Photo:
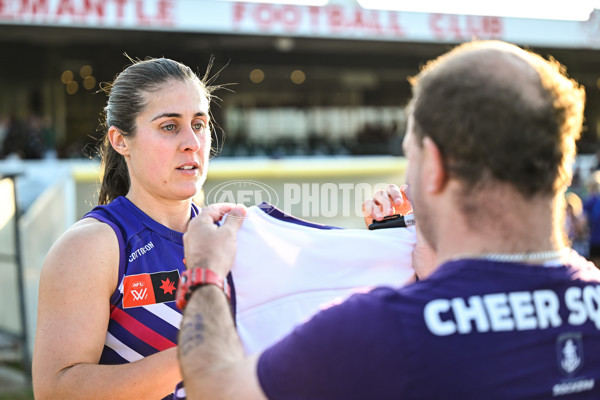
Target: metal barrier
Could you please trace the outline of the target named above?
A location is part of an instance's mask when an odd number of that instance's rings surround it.
[[[13,265],[16,279],[16,292],[19,324],[15,327],[14,320],[8,315],[0,321],[0,331],[4,336],[4,346],[3,357],[10,360],[14,355],[14,350],[20,351],[23,370],[30,376],[31,355],[29,349],[27,316],[25,299],[24,270],[22,261],[21,238],[20,225],[21,211],[18,200],[16,179],[22,174],[14,173],[0,175],[0,229],[12,225],[12,251],[0,254],[0,259],[5,266]],[[5,301],[11,302],[7,297],[11,294],[11,290],[4,290]],[[5,245],[9,242],[3,239]],[[10,287],[10,282],[4,283]],[[2,251],[8,250],[3,246]],[[9,223],[12,219],[12,224]]]

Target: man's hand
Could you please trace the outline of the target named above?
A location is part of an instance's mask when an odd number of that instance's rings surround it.
[[[408,189],[407,185],[398,186],[390,183],[385,190],[378,190],[373,197],[366,200],[365,201],[362,206],[363,214],[366,226],[369,226],[373,220],[380,220],[387,216],[395,214],[400,214],[405,215],[412,212],[412,206],[408,200],[406,193]]]
[[[236,251],[236,234],[240,227],[246,214],[245,206],[229,204],[216,204],[204,208],[201,213],[188,224],[187,231],[183,234],[184,249],[187,268],[208,268],[216,272],[223,277],[227,275],[232,267]],[[215,224],[225,217],[224,223],[219,226]]]
[[[363,203],[363,214],[367,227],[371,224],[374,219],[379,220],[388,215],[399,214],[405,215],[413,212],[411,203],[408,200],[407,194],[409,190],[407,185],[398,186],[390,183],[385,190],[378,190],[374,196]],[[423,236],[417,221],[416,228],[417,238],[415,248],[412,255],[413,267],[419,279],[424,279],[431,274],[437,265],[436,253]]]

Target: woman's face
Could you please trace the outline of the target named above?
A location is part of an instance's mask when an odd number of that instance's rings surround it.
[[[161,199],[183,200],[193,197],[205,182],[211,142],[211,136],[209,126],[209,103],[201,87],[196,82],[171,80],[164,83],[160,89],[144,95],[147,106],[136,118],[136,134],[128,140],[129,154],[127,159],[131,182],[129,194],[137,197],[147,195]]]

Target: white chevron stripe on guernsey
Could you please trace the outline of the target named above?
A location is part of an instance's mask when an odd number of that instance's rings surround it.
[[[120,356],[129,362],[137,361],[145,357],[130,348],[111,334],[112,333],[107,333],[105,345],[113,350]]]
[[[178,312],[164,303],[160,303],[156,304],[151,304],[142,307],[163,320],[178,329],[180,328],[182,318],[182,314]]]

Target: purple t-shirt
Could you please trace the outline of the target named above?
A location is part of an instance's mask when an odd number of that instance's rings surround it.
[[[554,398],[600,399],[600,270],[573,253],[567,266],[548,267],[475,260],[463,260],[446,263],[427,279],[400,289],[378,288],[369,293],[355,295],[342,304],[324,311],[264,352],[259,359],[257,372],[261,386],[269,399],[544,399]]]

